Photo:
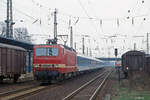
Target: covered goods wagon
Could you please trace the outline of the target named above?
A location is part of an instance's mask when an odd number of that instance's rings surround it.
[[[146,55],[145,60],[145,70],[149,75],[150,73],[150,55]]]
[[[138,71],[143,71],[145,68],[145,53],[140,51],[132,50],[134,51],[129,51],[123,54],[122,57],[122,69],[124,73],[127,69],[128,70],[131,71],[129,72]]]
[[[3,80],[3,79],[8,78],[13,78],[14,80],[15,83],[17,80],[20,76],[20,75],[25,73],[26,71],[26,50],[20,47],[9,45],[0,43],[0,82],[4,81]]]

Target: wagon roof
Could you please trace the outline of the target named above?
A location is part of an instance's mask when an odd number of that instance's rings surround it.
[[[149,57],[150,57],[150,54],[147,54],[144,56]]]
[[[123,54],[122,56],[129,55],[145,55],[145,52],[134,50],[130,50],[132,51],[129,51]]]
[[[2,43],[0,43],[0,47],[4,48],[8,48],[20,50],[27,51],[23,48],[18,46],[10,45]]]

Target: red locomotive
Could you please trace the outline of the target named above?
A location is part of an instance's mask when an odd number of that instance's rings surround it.
[[[69,76],[75,73],[72,73],[77,71],[77,54],[74,49],[68,47],[63,45],[57,44],[54,45],[36,45],[34,46],[33,55],[33,65],[34,65],[33,69],[34,75],[37,79],[38,80],[44,81],[46,80],[61,79],[65,76]]]

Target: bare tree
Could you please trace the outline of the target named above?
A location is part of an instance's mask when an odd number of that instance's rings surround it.
[[[4,22],[0,22],[0,36],[5,37],[6,37],[6,24]]]
[[[18,27],[20,28],[14,28],[14,39],[21,41],[22,41],[26,42],[31,43],[31,36],[30,38],[29,33],[27,29],[28,28],[22,27]]]

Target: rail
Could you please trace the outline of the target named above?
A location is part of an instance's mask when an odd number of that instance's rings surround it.
[[[96,80],[105,74],[107,71],[104,72],[93,79],[83,85],[68,95],[64,98],[61,100],[70,100],[82,90]],[[90,100],[94,100],[92,99],[95,98],[96,95],[103,85],[108,77],[111,73],[110,71],[109,74],[105,77],[103,81],[99,86],[98,88],[100,89],[96,89],[96,90],[92,96],[91,96]]]
[[[95,100],[96,96],[102,88],[104,84],[106,81],[106,80],[112,72],[113,71],[109,72],[109,74],[107,75],[99,86],[93,94],[89,100]]]
[[[48,89],[52,87],[56,87],[53,85],[49,86],[35,86],[26,88],[13,91],[11,91],[4,93],[0,93],[0,100],[15,100],[20,99],[31,96],[33,94],[39,93],[41,91]]]

